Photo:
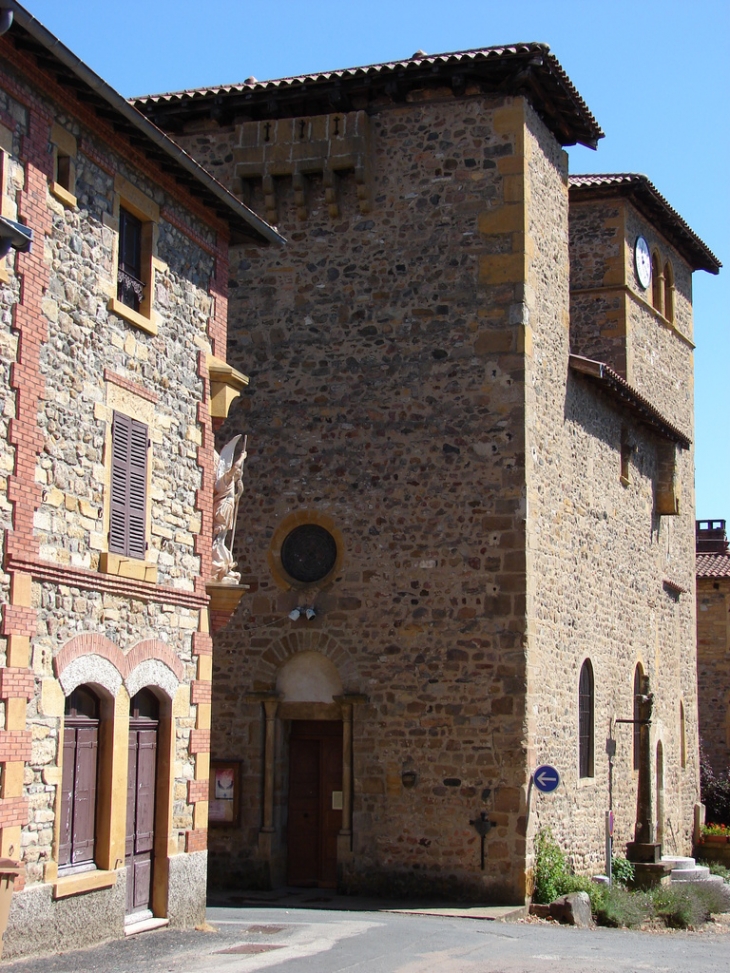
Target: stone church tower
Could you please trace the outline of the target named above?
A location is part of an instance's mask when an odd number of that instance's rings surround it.
[[[240,800],[232,821],[217,821],[216,793],[211,791],[210,882],[252,887],[290,883],[364,891],[436,893],[519,902],[530,890],[535,830],[548,824],[581,871],[602,870],[605,810],[614,807],[617,851],[635,836],[638,745],[632,725],[637,696],[653,693],[651,833],[670,853],[688,853],[698,788],[695,656],[691,272],[717,271],[720,264],[644,177],[569,177],[565,144],[596,145],[603,132],[547,46],[529,44],[437,56],[266,83],[256,82],[139,100],[139,107],[288,239],[288,247],[268,254],[243,245],[232,248],[228,361],[251,375],[250,388],[232,410],[219,442],[248,433],[249,457],[237,536],[239,566],[249,590],[229,623],[214,633],[212,758],[240,775]],[[562,775],[554,794],[538,794],[532,772],[547,762]]]

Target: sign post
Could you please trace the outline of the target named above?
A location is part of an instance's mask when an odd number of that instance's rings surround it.
[[[612,809],[605,812],[605,843],[606,865],[606,874],[608,878],[609,888],[612,884],[612,842],[614,827],[614,815]]]

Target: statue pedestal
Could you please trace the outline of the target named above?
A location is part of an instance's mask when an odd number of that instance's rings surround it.
[[[249,590],[249,585],[239,585],[216,582],[208,582],[205,587],[210,599],[209,609],[211,633],[215,633],[226,626],[235,612],[244,593]]]

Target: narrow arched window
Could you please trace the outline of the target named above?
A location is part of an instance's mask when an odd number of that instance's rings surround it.
[[[643,690],[643,668],[639,662],[635,669],[633,688],[633,717],[634,721],[633,728],[633,769],[638,771],[640,762],[640,725],[637,721],[640,719],[641,711],[641,697]]]
[[[674,322],[674,278],[671,264],[667,262],[664,268],[664,315],[667,320],[672,323]]]
[[[96,808],[98,764],[99,718],[99,700],[88,687],[79,687],[67,697],[65,711],[62,768],[62,797],[58,863],[60,867],[70,866],[92,865],[94,861],[96,834]]]
[[[587,659],[581,668],[579,684],[579,774],[581,778],[594,776],[594,682],[591,662]]]
[[[685,715],[683,703],[684,702],[680,701],[680,762],[681,768],[686,768],[686,734]]]
[[[663,314],[663,278],[660,260],[657,251],[652,253],[652,302],[655,309]]]

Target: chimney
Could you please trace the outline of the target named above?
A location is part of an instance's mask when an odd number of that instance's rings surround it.
[[[701,554],[711,553],[728,554],[728,542],[726,534],[726,520],[696,520],[696,553]]]

